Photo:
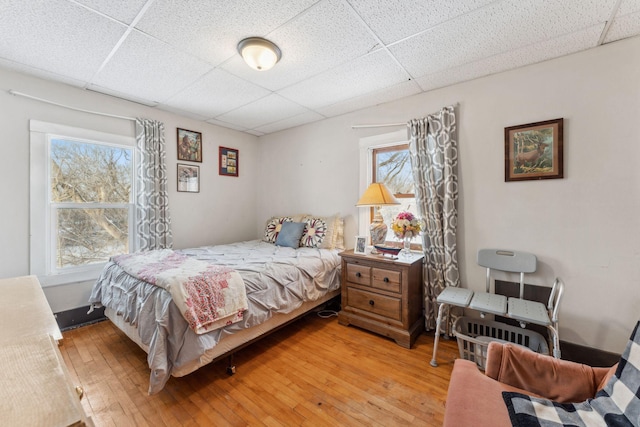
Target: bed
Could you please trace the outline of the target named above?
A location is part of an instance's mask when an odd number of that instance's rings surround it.
[[[239,274],[244,284],[247,308],[240,318],[221,327],[199,334],[193,329],[169,291],[125,270],[126,266],[112,259],[106,265],[92,290],[89,302],[92,307],[105,307],[105,315],[148,354],[147,359],[150,369],[149,393],[154,394],[162,390],[170,376],[178,377],[186,375],[207,364],[233,354],[238,349],[320,306],[340,294],[340,256],[342,236],[338,228],[305,225],[303,237],[312,233],[323,233],[324,239],[309,239],[299,248],[275,245],[280,228],[272,225],[274,218],[266,224],[265,239],[171,251],[176,256],[222,268],[230,269]],[[281,225],[285,222],[294,222],[294,217],[275,218]]]

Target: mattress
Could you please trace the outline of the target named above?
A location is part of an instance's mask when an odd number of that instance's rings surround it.
[[[258,240],[224,245],[210,246],[180,250],[176,252],[208,262],[231,267],[239,272],[245,284],[249,308],[241,321],[204,334],[196,334],[188,325],[167,291],[129,275],[113,262],[108,263],[93,288],[89,302],[95,306],[104,306],[110,319],[148,353],[148,363],[151,370],[150,377],[149,394],[156,393],[162,389],[170,376],[183,376],[239,346],[296,317],[339,293],[340,285],[340,259],[338,250],[310,248],[294,248],[281,247]]]

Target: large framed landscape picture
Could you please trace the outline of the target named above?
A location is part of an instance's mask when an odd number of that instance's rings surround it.
[[[514,181],[563,178],[563,118],[515,126],[505,128],[505,182]]]

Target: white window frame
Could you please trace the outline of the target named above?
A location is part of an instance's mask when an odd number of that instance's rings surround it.
[[[133,251],[135,238],[133,231],[135,230],[135,173],[136,167],[135,138],[129,136],[119,135],[51,123],[31,120],[30,125],[30,274],[37,275],[42,286],[51,286],[93,280],[97,279],[105,263],[101,263],[60,269],[56,268],[56,240],[53,234],[56,229],[56,214],[58,208],[70,208],[87,205],[70,203],[51,203],[50,174],[50,140],[54,138],[132,149],[132,189],[129,203],[114,203],[108,204],[96,203],[96,207],[129,208],[129,248]]]

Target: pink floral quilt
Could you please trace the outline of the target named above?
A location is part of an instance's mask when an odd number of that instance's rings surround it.
[[[242,320],[245,311],[248,307],[245,286],[240,274],[235,270],[226,266],[214,265],[167,249],[115,256],[111,259],[129,274],[139,279],[167,290],[171,295],[173,300],[191,328],[199,335]]]

